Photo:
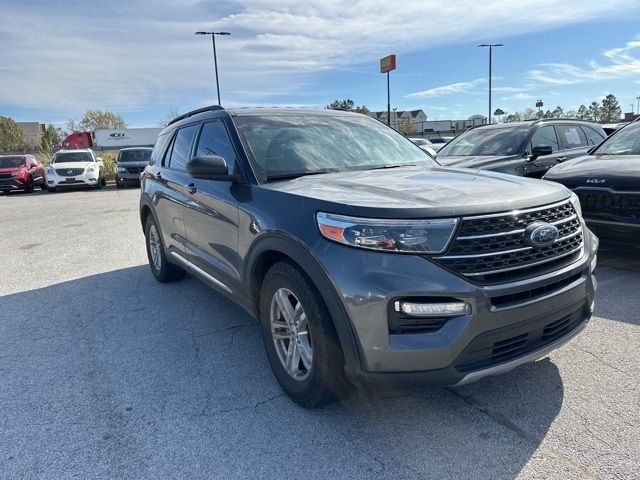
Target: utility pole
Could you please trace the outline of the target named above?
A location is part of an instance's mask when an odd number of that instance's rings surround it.
[[[194,33],[197,35],[211,35],[212,41],[213,52],[214,62],[214,67],[218,105],[221,105],[219,78],[217,60],[217,56],[215,38],[216,35],[231,35],[231,32],[211,32],[199,31]]]
[[[492,116],[492,51],[494,47],[502,47],[504,44],[481,44],[477,47],[489,47],[489,109],[488,124],[492,123],[491,122]]]
[[[386,73],[387,87],[387,124],[390,128],[391,124],[391,118],[390,95],[390,77],[389,72],[396,69],[396,55],[392,54],[380,60],[380,69],[381,73]]]

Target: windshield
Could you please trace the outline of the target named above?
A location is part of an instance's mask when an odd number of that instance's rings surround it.
[[[438,157],[445,156],[471,156],[475,155],[488,156],[500,155],[501,156],[517,154],[518,150],[528,132],[528,128],[520,127],[492,128],[481,128],[468,131],[455,138],[439,151]]]
[[[6,156],[4,157],[0,157],[0,168],[12,168],[21,167],[25,166],[25,160],[23,156]]]
[[[633,123],[628,126],[623,128],[608,138],[595,152],[596,155],[640,155],[640,123]]]
[[[92,162],[93,159],[90,153],[86,152],[67,152],[56,154],[51,163],[83,162]]]
[[[289,114],[275,115],[239,115],[234,119],[239,133],[248,152],[256,173],[261,180],[335,171],[362,170],[414,164],[437,165],[429,155],[400,134],[372,118],[356,115],[332,115],[310,113],[302,115]]]
[[[126,163],[127,162],[149,162],[151,155],[151,150],[145,150],[123,150],[119,152],[118,158],[118,162]]]
[[[446,143],[447,142],[445,139],[441,138],[430,138],[429,140],[431,143],[442,144]]]
[[[412,139],[412,140],[416,145],[421,146],[427,146],[431,143],[423,139]]]

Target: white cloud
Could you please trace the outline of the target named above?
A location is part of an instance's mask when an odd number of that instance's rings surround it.
[[[433,88],[427,90],[411,93],[404,96],[406,98],[425,98],[429,97],[433,98],[453,94],[468,93],[473,90],[474,90],[477,85],[485,81],[484,79],[477,79],[466,82],[460,82]]]
[[[549,63],[539,65],[537,69],[529,71],[527,75],[531,80],[540,82],[549,85],[570,85],[582,83],[622,78],[630,76],[636,76],[640,74],[640,38],[626,43],[624,47],[615,48],[602,52],[606,63],[604,64],[592,59],[583,67],[565,63]]]
[[[502,97],[502,100],[526,100],[534,98],[533,96],[527,93],[524,93],[520,92],[522,93],[517,93],[513,95],[509,96]]]
[[[94,8],[75,0],[55,2],[3,0],[0,45],[0,77],[4,80],[0,93],[0,107],[8,105],[69,112],[88,107],[99,107],[125,111],[155,107],[168,109],[177,105],[181,110],[211,102],[214,97],[211,45],[207,38],[194,37],[193,32],[204,29],[230,30],[234,35],[218,39],[222,97],[225,103],[269,103],[282,97],[293,103],[308,104],[313,96],[311,84],[319,72],[356,65],[371,65],[371,71],[376,74],[378,58],[391,52],[400,54],[398,67],[402,69],[402,54],[462,42],[486,41],[487,25],[500,25],[500,32],[527,33],[590,20],[618,17],[636,7],[637,0],[490,0],[480,4],[475,0],[461,0],[445,3],[435,0],[412,1],[364,0],[321,0],[310,2],[287,0],[191,0],[177,3],[168,1],[108,2]],[[465,91],[467,82],[440,87],[440,92]],[[624,60],[624,52],[613,52],[610,57],[616,61]],[[328,99],[341,93],[328,92]]]

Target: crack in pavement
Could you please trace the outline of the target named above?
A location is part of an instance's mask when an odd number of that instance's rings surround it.
[[[543,451],[544,453],[549,455],[586,478],[597,480],[601,478],[585,467],[575,462],[563,454],[550,447],[545,445],[534,436],[520,427],[504,415],[494,411],[479,402],[472,396],[463,394],[451,388],[447,388],[448,391],[471,407],[479,411],[503,427],[511,431],[522,439]]]

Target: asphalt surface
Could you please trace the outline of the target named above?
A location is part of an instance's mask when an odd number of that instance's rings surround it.
[[[615,247],[603,253],[597,276],[599,283],[596,316],[580,336],[545,359],[459,389],[432,389],[392,399],[352,397],[317,411],[306,411],[284,397],[269,369],[256,323],[245,312],[192,277],[168,286],[156,283],[148,268],[137,211],[138,189],[0,195],[0,479],[133,478],[364,478],[513,479],[640,478],[640,321],[637,304],[640,293],[640,251],[630,255]]]

